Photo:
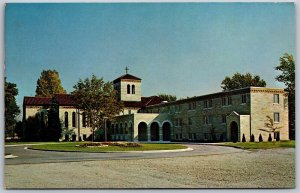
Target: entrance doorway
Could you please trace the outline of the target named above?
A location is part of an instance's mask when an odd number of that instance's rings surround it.
[[[138,129],[138,140],[141,141],[147,141],[147,124],[145,122],[141,122],[140,124],[139,122]]]
[[[151,125],[150,131],[151,135],[151,141],[159,141],[159,126],[157,122],[153,122]]]
[[[169,122],[165,122],[163,125],[163,141],[170,141],[171,130],[171,126]]]
[[[235,143],[236,142],[238,141],[238,125],[234,120],[232,123],[231,121],[230,127],[231,141]]]

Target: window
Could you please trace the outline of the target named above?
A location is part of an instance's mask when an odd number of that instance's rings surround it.
[[[279,94],[274,94],[273,97],[273,103],[279,104]]]
[[[204,116],[204,124],[208,124],[209,122],[208,117],[206,116]]]
[[[76,113],[74,111],[72,114],[72,127],[76,127]]]
[[[193,110],[196,109],[196,102],[191,102],[193,103],[189,103],[189,110]]]
[[[242,96],[241,94],[242,102],[242,103],[246,103],[246,95],[244,93]]]
[[[227,98],[228,105],[232,105],[232,97],[230,96],[228,97]]]
[[[192,118],[190,116],[188,119],[188,124],[191,125],[192,125]]]
[[[65,118],[64,125],[65,123],[65,128],[68,128],[68,112],[65,112]]]
[[[135,94],[135,85],[132,85],[132,94]]]
[[[128,83],[127,88],[127,94],[130,94],[130,85]]]
[[[183,120],[181,119],[179,119],[179,125],[182,126],[183,126]]]
[[[82,126],[85,127],[86,127],[86,113],[84,111],[82,114]]]
[[[212,105],[212,99],[210,99],[208,104],[208,108],[209,106],[211,109]]]
[[[226,123],[226,115],[222,115],[222,123]]]
[[[204,102],[204,108],[208,108],[208,101],[206,99]]]
[[[131,114],[131,110],[128,110],[128,114]]]
[[[222,106],[226,106],[226,98],[224,96],[222,99]]]
[[[280,114],[277,112],[275,112],[274,115],[274,122],[280,122]]]

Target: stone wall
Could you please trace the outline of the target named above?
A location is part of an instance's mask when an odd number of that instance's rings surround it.
[[[266,130],[270,130],[264,125],[268,122],[267,115],[274,120],[274,113],[277,112],[280,114],[280,120],[278,123],[274,123],[274,127],[280,127],[280,140],[289,140],[288,118],[288,101],[287,94],[281,89],[272,89],[256,88],[251,91],[251,101],[252,99],[251,108],[251,133],[255,135],[255,139],[257,142],[260,134],[261,134],[264,141],[268,141],[269,133],[260,129]],[[273,100],[274,94],[279,94],[279,104],[274,103]],[[274,140],[274,136],[272,132],[272,137]]]
[[[141,101],[141,83],[140,81],[126,80],[121,80],[120,87],[120,92],[121,98],[120,96],[121,101]],[[135,85],[135,94],[131,94],[132,90],[132,85]],[[130,85],[130,94],[127,94],[127,85]]]

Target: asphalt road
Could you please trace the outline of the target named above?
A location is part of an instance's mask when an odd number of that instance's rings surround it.
[[[18,157],[7,159],[5,159],[5,164],[8,165],[27,164],[48,163],[71,162],[102,160],[132,159],[163,158],[171,157],[194,156],[219,155],[226,154],[231,154],[238,153],[245,152],[245,150],[229,147],[211,145],[195,144],[183,144],[193,149],[192,151],[178,152],[172,152],[140,153],[135,152],[109,153],[97,153],[75,152],[64,152],[48,151],[32,150],[24,148],[29,146],[28,145],[14,146],[5,146],[5,154],[11,154]]]

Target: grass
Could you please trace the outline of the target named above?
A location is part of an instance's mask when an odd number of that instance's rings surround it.
[[[285,141],[267,142],[236,142],[238,143],[228,142],[221,145],[225,145],[224,146],[236,147],[244,149],[263,149],[280,148],[295,148],[295,141],[289,140],[291,141]]]
[[[35,144],[50,143],[57,143],[55,142],[5,142],[5,145],[15,145],[30,144]]]
[[[76,147],[76,145],[82,144],[85,142],[70,142],[68,143],[59,143],[53,144],[35,145],[30,147],[31,149],[40,150],[50,150],[63,151],[67,151],[94,152],[99,152],[120,151],[140,151],[159,150],[166,150],[183,149],[187,148],[186,146],[177,144],[142,144],[142,147],[122,147],[118,146],[98,147]]]

